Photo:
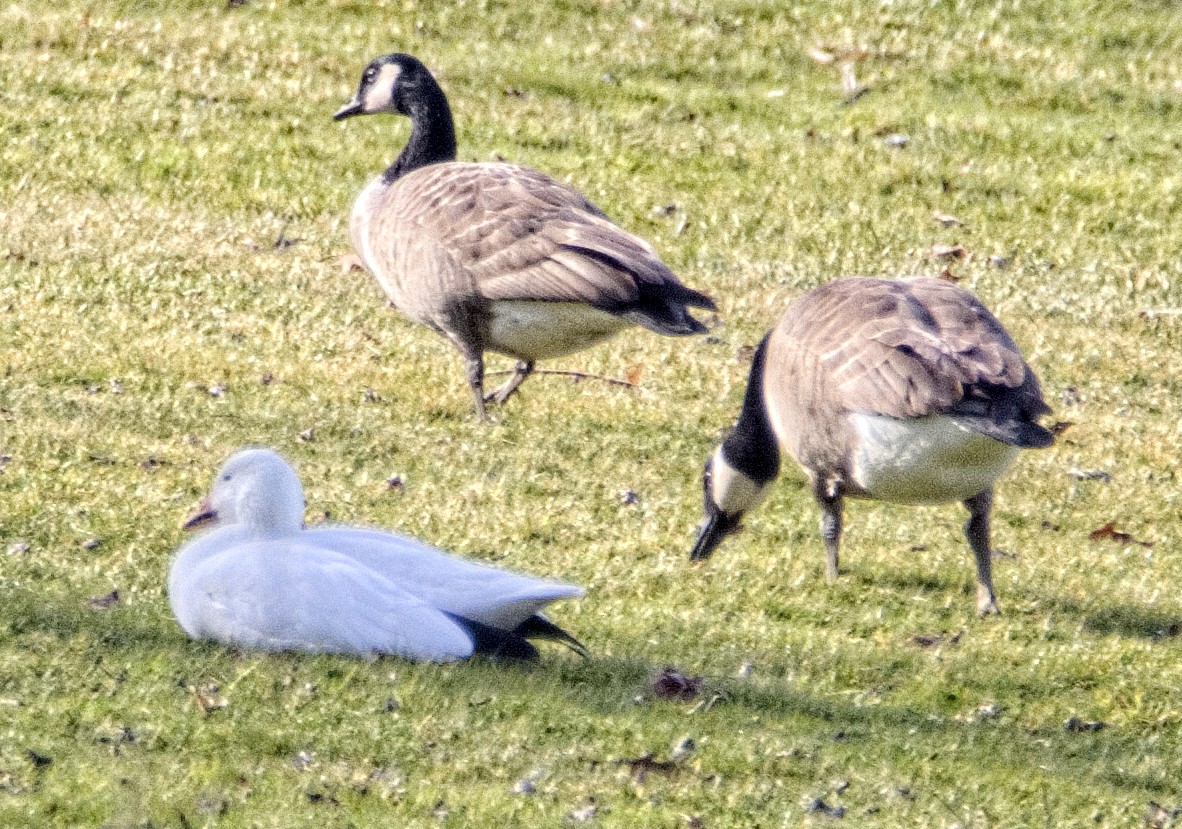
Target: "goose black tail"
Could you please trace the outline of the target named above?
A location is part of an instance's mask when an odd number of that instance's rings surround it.
[[[576,653],[585,658],[589,657],[589,651],[585,646],[570,634],[540,614],[535,614],[517,627],[513,632],[517,636],[558,642],[566,646]]]
[[[1034,422],[1022,420],[1006,420],[999,422],[987,417],[967,417],[959,416],[955,418],[972,430],[1009,445],[1020,448],[1045,448],[1054,444],[1054,436],[1051,431]]]
[[[473,641],[474,653],[484,655],[494,659],[535,661],[539,658],[538,650],[518,630],[510,631],[497,628],[453,614],[445,614],[469,634]]]

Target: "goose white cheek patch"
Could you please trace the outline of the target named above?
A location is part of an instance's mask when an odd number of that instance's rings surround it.
[[[760,485],[745,474],[733,467],[726,461],[721,447],[715,450],[712,461],[711,484],[711,495],[714,502],[725,514],[732,515],[746,512],[757,506],[765,499],[769,485]]]
[[[392,101],[392,91],[401,71],[400,67],[394,64],[386,64],[381,69],[377,78],[366,90],[363,103],[365,112],[372,113],[384,111],[391,107]]]

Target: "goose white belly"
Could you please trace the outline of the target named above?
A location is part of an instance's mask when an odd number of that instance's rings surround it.
[[[873,499],[910,504],[941,503],[967,499],[989,488],[1006,470],[1018,454],[1018,449],[973,431],[948,417],[936,415],[922,418],[898,418],[866,413],[850,414],[857,438],[852,460],[852,476],[858,485]]]
[[[381,270],[377,267],[371,245],[369,225],[377,205],[376,200],[388,189],[380,175],[371,180],[355,200],[350,216],[350,237],[356,254],[362,261],[364,267],[382,283],[382,287],[389,293],[389,289],[381,275]]]
[[[609,338],[631,324],[626,319],[581,303],[516,300],[500,300],[491,303],[487,331],[488,349],[523,359],[537,360],[561,356],[581,350]]]

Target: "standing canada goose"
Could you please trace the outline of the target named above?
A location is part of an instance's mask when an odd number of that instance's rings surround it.
[[[705,464],[704,481],[706,517],[690,556],[694,560],[706,559],[726,536],[738,530],[742,516],[762,501],[779,472],[782,451],[802,465],[822,510],[821,530],[826,544],[828,577],[836,578],[844,496],[911,504],[962,501],[971,514],[964,531],[977,561],[977,610],[982,615],[999,613],[991,577],[990,519],[994,484],[1022,449],[1051,446],[1054,435],[1035,421],[1048,411],[1036,377],[999,321],[970,293],[946,281],[926,278],[900,280],[845,278],[822,285],[796,300],[756,349],[741,413],[734,429]]]
[[[431,73],[416,57],[395,53],[376,58],[367,65],[353,100],[333,115],[336,120],[384,111],[410,117],[411,137],[394,163],[363,190],[350,213],[350,236],[357,255],[399,310],[447,337],[464,356],[479,418],[485,420],[485,402],[503,403],[532,371],[537,360],[565,355],[600,342],[633,323],[664,335],[681,336],[704,332],[706,328],[689,314],[687,306],[716,310],[712,299],[683,285],[646,242],[616,226],[577,190],[534,170],[508,163],[457,163],[455,130],[447,98]],[[499,352],[519,360],[509,381],[493,393],[483,393],[484,351]]]
[[[586,648],[540,613],[544,607],[557,600],[582,596],[582,588],[503,570],[452,556],[413,538],[371,528],[335,525],[304,528],[305,500],[298,476],[282,457],[270,449],[254,448],[237,452],[221,467],[209,496],[185,525],[188,530],[207,525],[214,529],[180,548],[170,568],[168,595],[175,617],[191,636],[249,648],[396,655],[410,659],[449,661],[480,653],[530,660],[539,656],[529,638],[553,639],[586,656]]]

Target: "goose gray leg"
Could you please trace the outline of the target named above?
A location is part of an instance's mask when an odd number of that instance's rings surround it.
[[[490,402],[500,405],[504,404],[528,376],[533,372],[535,364],[533,360],[519,360],[516,364],[512,375],[506,383],[496,390],[484,395],[484,402]]]
[[[980,616],[999,614],[1000,610],[997,604],[992,580],[991,565],[990,522],[994,491],[990,488],[963,502],[971,514],[963,529],[976,559],[977,571],[977,611]]]
[[[454,330],[452,326],[432,325],[435,329],[447,337],[465,360],[467,378],[474,398],[477,417],[480,422],[490,422],[485,407],[485,396],[483,388],[484,372],[483,349],[476,345],[461,332]]]
[[[839,559],[839,549],[842,531],[843,507],[843,498],[839,487],[833,482],[822,482],[815,486],[814,494],[822,509],[822,515],[820,524],[822,536],[824,540],[827,554],[826,575],[829,580],[834,580],[838,577]]]
[[[477,352],[476,356],[465,354],[467,378],[475,400],[477,417],[480,422],[486,422],[490,421],[485,408],[485,398],[483,390],[483,383],[484,367],[482,355]]]

